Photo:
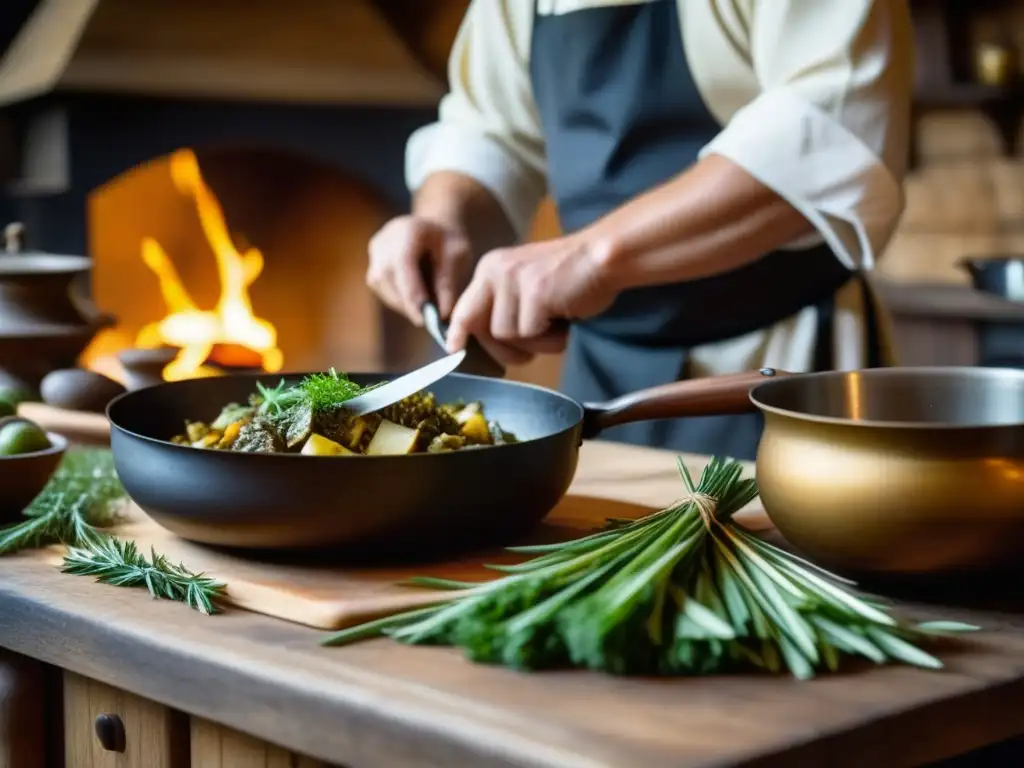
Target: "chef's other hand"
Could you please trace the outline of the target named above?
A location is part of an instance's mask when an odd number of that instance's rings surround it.
[[[536,354],[561,352],[565,346],[564,320],[590,318],[610,306],[617,293],[605,278],[597,252],[587,244],[572,237],[551,240],[491,251],[480,260],[469,285],[459,298],[452,313],[447,339],[449,352],[463,348],[469,336],[475,336],[489,352],[506,365],[525,363]]]
[[[391,219],[372,238],[369,244],[369,264],[366,277],[367,285],[385,304],[417,325],[423,325],[421,306],[430,298],[434,298],[442,318],[448,318],[453,309],[459,291],[468,279],[473,264],[469,242],[463,233],[447,229],[432,221],[409,215]],[[432,277],[433,285],[424,285],[424,266]]]

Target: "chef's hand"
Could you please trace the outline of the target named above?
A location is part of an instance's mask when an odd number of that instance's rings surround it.
[[[366,279],[367,285],[385,304],[417,325],[423,325],[421,305],[433,296],[443,319],[451,314],[460,290],[468,281],[472,268],[472,258],[469,240],[463,233],[447,229],[428,219],[407,215],[391,219],[374,235],[369,244],[369,263]],[[428,266],[433,278],[433,286],[424,285],[423,266]]]
[[[561,352],[566,343],[565,330],[556,330],[562,321],[592,317],[610,306],[617,292],[604,277],[599,256],[587,243],[572,236],[491,251],[480,260],[469,285],[459,298],[452,313],[447,339],[449,352],[461,349],[471,334],[494,356],[506,365],[526,362],[536,354]]]

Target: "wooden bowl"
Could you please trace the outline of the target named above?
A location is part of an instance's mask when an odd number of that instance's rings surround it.
[[[67,448],[67,440],[62,435],[52,432],[45,433],[52,446],[44,450],[11,456],[0,457],[0,525],[6,525],[18,521],[22,512],[42,490],[56,469]],[[17,420],[18,416],[0,420],[0,426],[11,420]]]

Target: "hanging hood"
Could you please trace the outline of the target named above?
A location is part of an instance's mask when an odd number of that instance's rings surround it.
[[[38,0],[0,58],[0,107],[56,91],[118,93],[170,97],[317,104],[434,105],[445,90],[444,60],[468,0],[288,0]]]

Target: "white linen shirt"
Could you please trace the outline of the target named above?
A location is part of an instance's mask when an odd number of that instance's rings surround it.
[[[726,157],[792,204],[817,230],[786,247],[805,247],[825,241],[847,268],[870,271],[892,235],[904,207],[902,182],[906,169],[913,70],[912,29],[906,0],[677,0],[683,46],[698,90],[723,129],[699,153]],[[413,133],[406,148],[406,182],[413,192],[435,171],[456,171],[476,179],[498,199],[520,238],[525,237],[547,188],[544,137],[532,93],[529,61],[534,14],[563,14],[591,7],[636,4],[650,0],[472,0],[454,43],[449,60],[450,91],[440,102],[438,120]],[[793,371],[811,370],[816,337],[816,308],[810,307],[769,328],[691,350],[690,376],[730,373],[766,366]],[[861,293],[855,281],[838,291],[835,315],[835,369],[847,370],[865,366]],[[896,362],[889,341],[889,323],[877,301],[887,364]]]

